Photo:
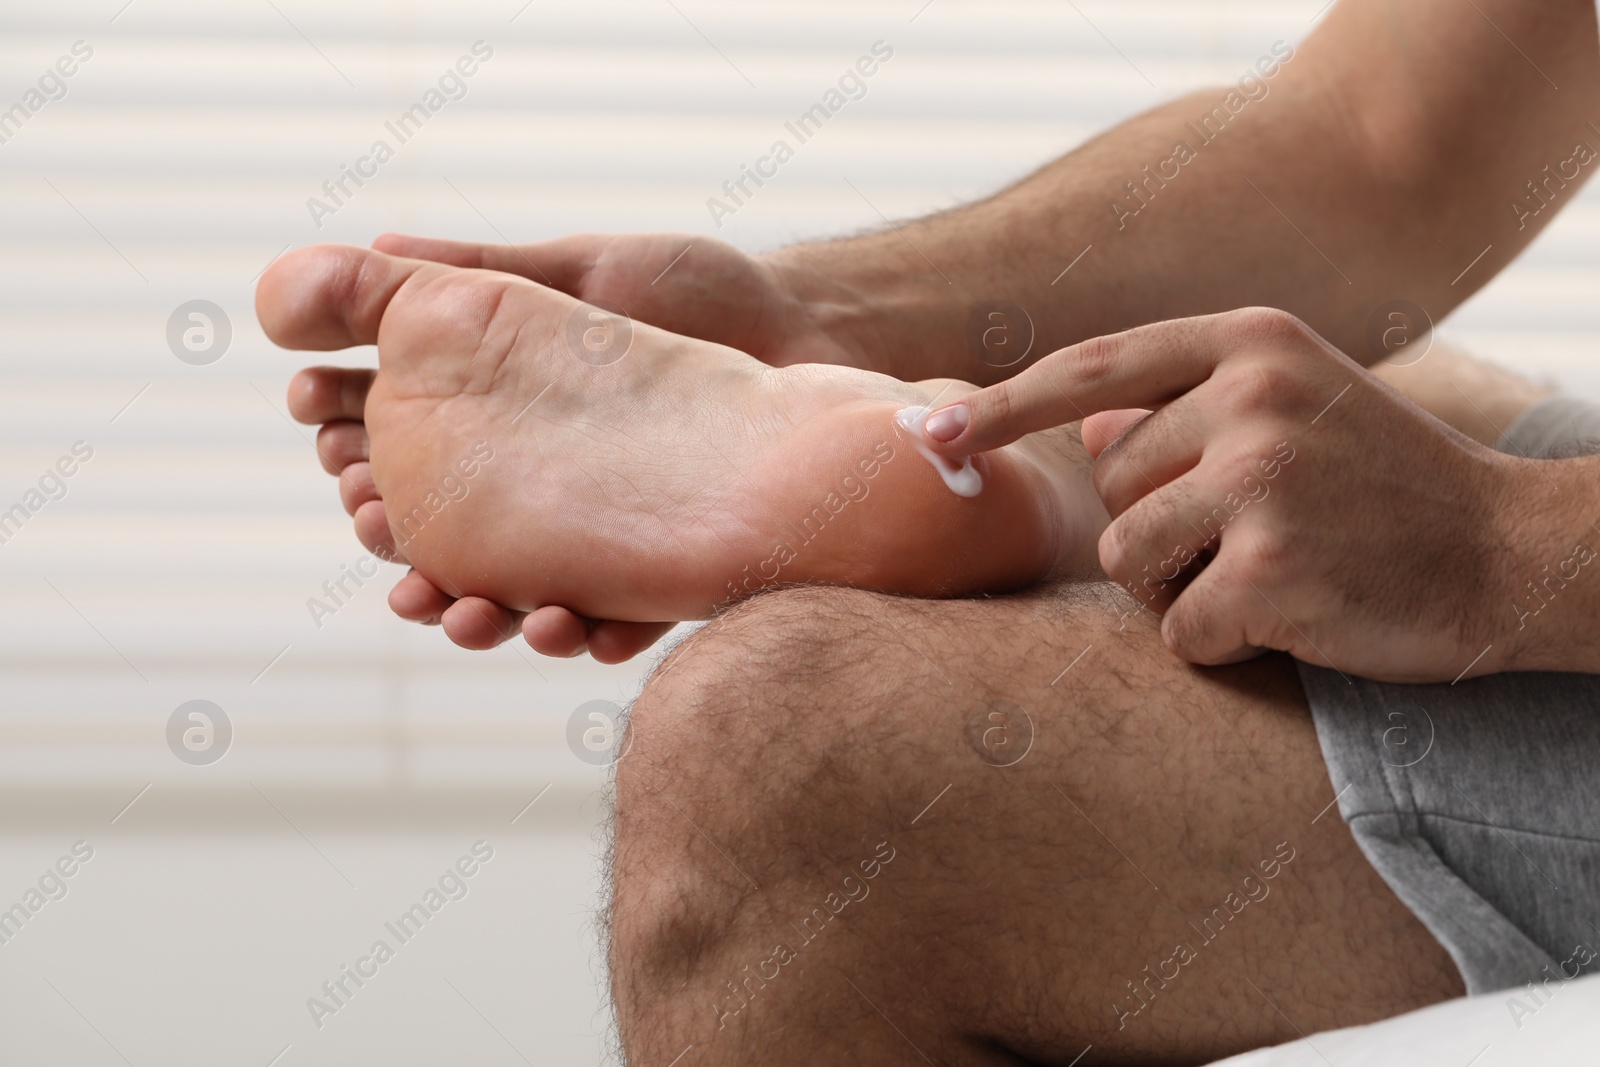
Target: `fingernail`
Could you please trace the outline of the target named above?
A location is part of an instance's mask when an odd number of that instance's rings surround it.
[[[951,441],[960,436],[970,422],[970,412],[965,404],[957,404],[939,410],[931,414],[925,423],[924,432],[929,438],[942,443]]]

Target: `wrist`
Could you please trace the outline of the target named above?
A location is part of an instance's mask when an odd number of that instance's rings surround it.
[[[965,306],[957,285],[943,277],[901,241],[899,250],[885,242],[883,234],[850,240],[791,246],[758,257],[798,314],[826,336],[857,366],[907,381],[948,376],[983,383],[983,365],[965,353]]]

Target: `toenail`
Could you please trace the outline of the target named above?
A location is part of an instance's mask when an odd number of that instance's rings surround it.
[[[941,442],[949,442],[960,436],[970,422],[970,412],[965,404],[957,404],[938,410],[929,416],[925,424],[924,431],[930,439]]]

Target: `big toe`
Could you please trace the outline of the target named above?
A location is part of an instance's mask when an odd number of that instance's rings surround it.
[[[321,245],[290,251],[274,262],[263,275],[256,289],[256,312],[265,332],[276,344],[289,349],[326,350],[376,343],[380,324],[391,300],[405,282],[420,271],[436,272],[450,269],[352,246]]]

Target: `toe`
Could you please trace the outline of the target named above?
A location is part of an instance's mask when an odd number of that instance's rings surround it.
[[[313,367],[300,370],[291,381],[288,392],[289,411],[297,421],[308,424],[319,424],[343,420],[359,421],[363,418],[366,398],[375,375],[373,370],[327,367]]]
[[[372,480],[370,463],[363,461],[350,464],[339,475],[339,488],[341,500],[347,513],[353,517],[364,504],[382,500]]]
[[[349,421],[337,421],[324,424],[318,433],[316,446],[323,466],[329,473],[337,475],[354,463],[370,460],[370,441],[364,423]]]
[[[588,636],[587,646],[592,659],[603,664],[621,663],[631,659],[650,648],[674,627],[675,623],[651,623],[604,621],[595,626]]]
[[[379,326],[394,294],[417,272],[439,273],[447,268],[352,246],[320,245],[286,252],[267,269],[256,288],[256,311],[265,332],[274,343],[289,349],[330,350],[377,342]]]
[[[362,544],[378,558],[393,561],[406,561],[405,553],[399,549],[395,542],[387,518],[383,502],[375,499],[358,507],[353,517],[356,535]]]
[[[589,625],[586,620],[567,609],[555,606],[545,606],[530,613],[523,622],[523,635],[529,646],[542,655],[554,658],[572,658],[584,653],[589,632]]]
[[[388,601],[391,610],[400,617],[410,621],[428,624],[440,623],[443,613],[457,601],[413,570],[403,577],[390,591]]]
[[[496,647],[517,632],[523,620],[522,616],[488,600],[475,597],[465,597],[450,605],[442,614],[442,626],[450,640],[461,647],[473,650],[486,650]]]
[[[676,624],[670,623],[645,623],[609,621],[591,622],[565,608],[547,606],[530,613],[523,622],[523,635],[529,646],[542,655],[558,658],[572,658],[586,651],[598,662],[606,664],[620,663],[630,659],[652,646]]]

